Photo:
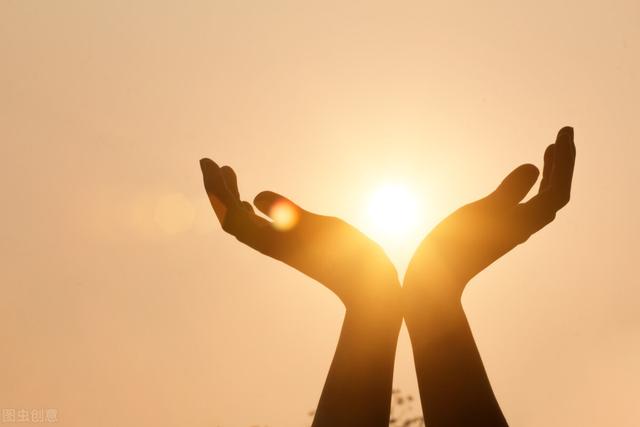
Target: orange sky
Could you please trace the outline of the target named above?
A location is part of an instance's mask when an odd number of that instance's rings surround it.
[[[426,211],[415,237],[387,248],[400,269],[425,231],[452,210],[489,192],[514,167],[527,161],[541,165],[543,151],[563,124],[575,126],[578,152],[572,202],[551,225],[476,278],[463,300],[498,398],[512,426],[636,426],[640,415],[640,332],[638,263],[640,155],[640,2],[636,1],[437,2],[163,1],[4,1],[0,2],[0,184],[3,198],[0,230],[0,408],[58,408],[60,426],[305,426],[318,398],[338,335],[344,309],[330,292],[290,268],[261,256],[218,231],[203,190],[197,160],[204,155],[234,166],[247,199],[264,189],[278,191],[309,209],[363,225],[364,196],[384,182],[399,179],[413,187]],[[403,331],[398,350],[395,386],[412,393],[417,392],[408,341]]]

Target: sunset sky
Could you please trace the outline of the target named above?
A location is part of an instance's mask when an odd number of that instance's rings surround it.
[[[60,426],[296,427],[309,425],[337,342],[344,309],[334,294],[300,273],[252,250],[220,231],[202,186],[198,160],[206,156],[236,169],[242,196],[250,201],[261,190],[277,191],[311,211],[343,218],[381,242],[402,273],[421,237],[451,211],[488,193],[517,165],[530,162],[541,167],[543,151],[563,125],[574,126],[577,154],[572,200],[555,222],[476,277],[462,299],[494,389],[512,427],[637,426],[640,415],[640,281],[638,274],[640,227],[640,3],[636,1],[319,1],[86,1],[0,0],[0,192],[0,408],[56,408]],[[403,233],[380,235],[370,221],[373,194],[391,184],[406,187],[420,214]],[[418,396],[408,336],[402,330],[397,356],[394,386]]]

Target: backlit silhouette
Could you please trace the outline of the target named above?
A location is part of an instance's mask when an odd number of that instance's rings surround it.
[[[241,200],[235,174],[229,166],[220,167],[210,159],[201,159],[205,188],[222,228],[240,241],[264,254],[279,260],[313,278],[334,292],[344,303],[346,311],[342,332],[314,419],[314,426],[388,426],[396,342],[402,319],[406,320],[412,343],[425,421],[430,426],[507,426],[492,390],[460,302],[464,287],[475,275],[553,220],[557,211],[569,202],[575,157],[573,128],[565,127],[560,130],[555,143],[546,148],[541,183],[537,194],[526,202],[522,202],[537,180],[540,171],[533,165],[522,165],[509,174],[493,193],[456,211],[439,224],[420,244],[409,266],[402,289],[395,269],[380,246],[340,219],[311,213],[274,192],[262,192],[254,199],[254,205],[275,222],[256,215],[251,204]]]

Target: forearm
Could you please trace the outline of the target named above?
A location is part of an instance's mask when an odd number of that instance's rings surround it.
[[[376,427],[389,425],[390,402],[392,389],[393,372],[397,341],[402,320],[401,313],[366,313],[347,310],[338,344],[323,390],[314,419],[313,427],[352,427],[359,426]]]
[[[405,318],[412,344],[424,415],[429,425],[435,427],[508,426],[495,398],[489,381],[459,298],[436,298],[420,298],[420,307],[409,311]]]

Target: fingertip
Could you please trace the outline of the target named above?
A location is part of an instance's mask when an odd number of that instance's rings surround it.
[[[269,202],[271,199],[271,192],[269,191],[262,191],[256,195],[257,196],[253,198],[253,204],[259,209],[264,212],[264,209],[268,207]]]
[[[527,178],[535,180],[537,179],[540,173],[538,167],[532,164],[527,163],[522,165],[518,168],[520,173],[521,173],[527,177]]]
[[[284,229],[289,227],[298,222],[300,216],[306,213],[308,213],[287,198],[274,192],[268,191],[263,191],[254,198],[254,204],[258,210],[274,220],[276,228]]]
[[[538,167],[532,164],[527,163],[520,166],[513,170],[505,180],[508,179],[511,181],[518,182],[523,186],[529,185],[530,186],[534,184],[537,180],[540,174]]]
[[[229,165],[225,165],[219,168],[219,170],[221,175],[224,179],[226,183],[230,190],[237,192],[237,177],[235,172]]]
[[[201,158],[199,162],[202,171],[204,172],[207,170],[213,169],[217,169],[218,165],[212,160],[208,158]]]
[[[565,126],[560,129],[557,136],[557,140],[559,141],[564,140],[573,141],[574,137],[574,128],[570,126]]]
[[[575,145],[573,140],[574,134],[573,127],[567,126],[559,130],[553,151],[554,169],[559,165],[566,166],[567,162],[571,162],[575,154]]]
[[[230,166],[226,165],[225,165],[221,167],[220,166],[220,170],[224,172],[224,173],[233,174],[235,175],[235,173],[233,169]]]
[[[269,197],[273,193],[269,191],[262,191],[254,197],[254,204],[260,203],[262,201]]]
[[[542,191],[548,187],[550,182],[550,177],[552,172],[555,155],[555,144],[550,144],[546,149],[544,155],[544,164],[541,183],[540,182],[539,192]]]
[[[270,207],[277,199],[281,197],[275,193],[270,191],[263,191],[254,197],[254,205],[263,212],[267,211]]]
[[[519,202],[527,195],[531,188],[535,183],[539,175],[539,170],[534,164],[524,164],[519,166],[506,176],[502,182],[498,187],[488,198],[499,204],[514,204]]]
[[[545,163],[549,163],[552,162],[554,156],[555,148],[555,144],[550,144],[546,149],[544,155],[544,161]]]

